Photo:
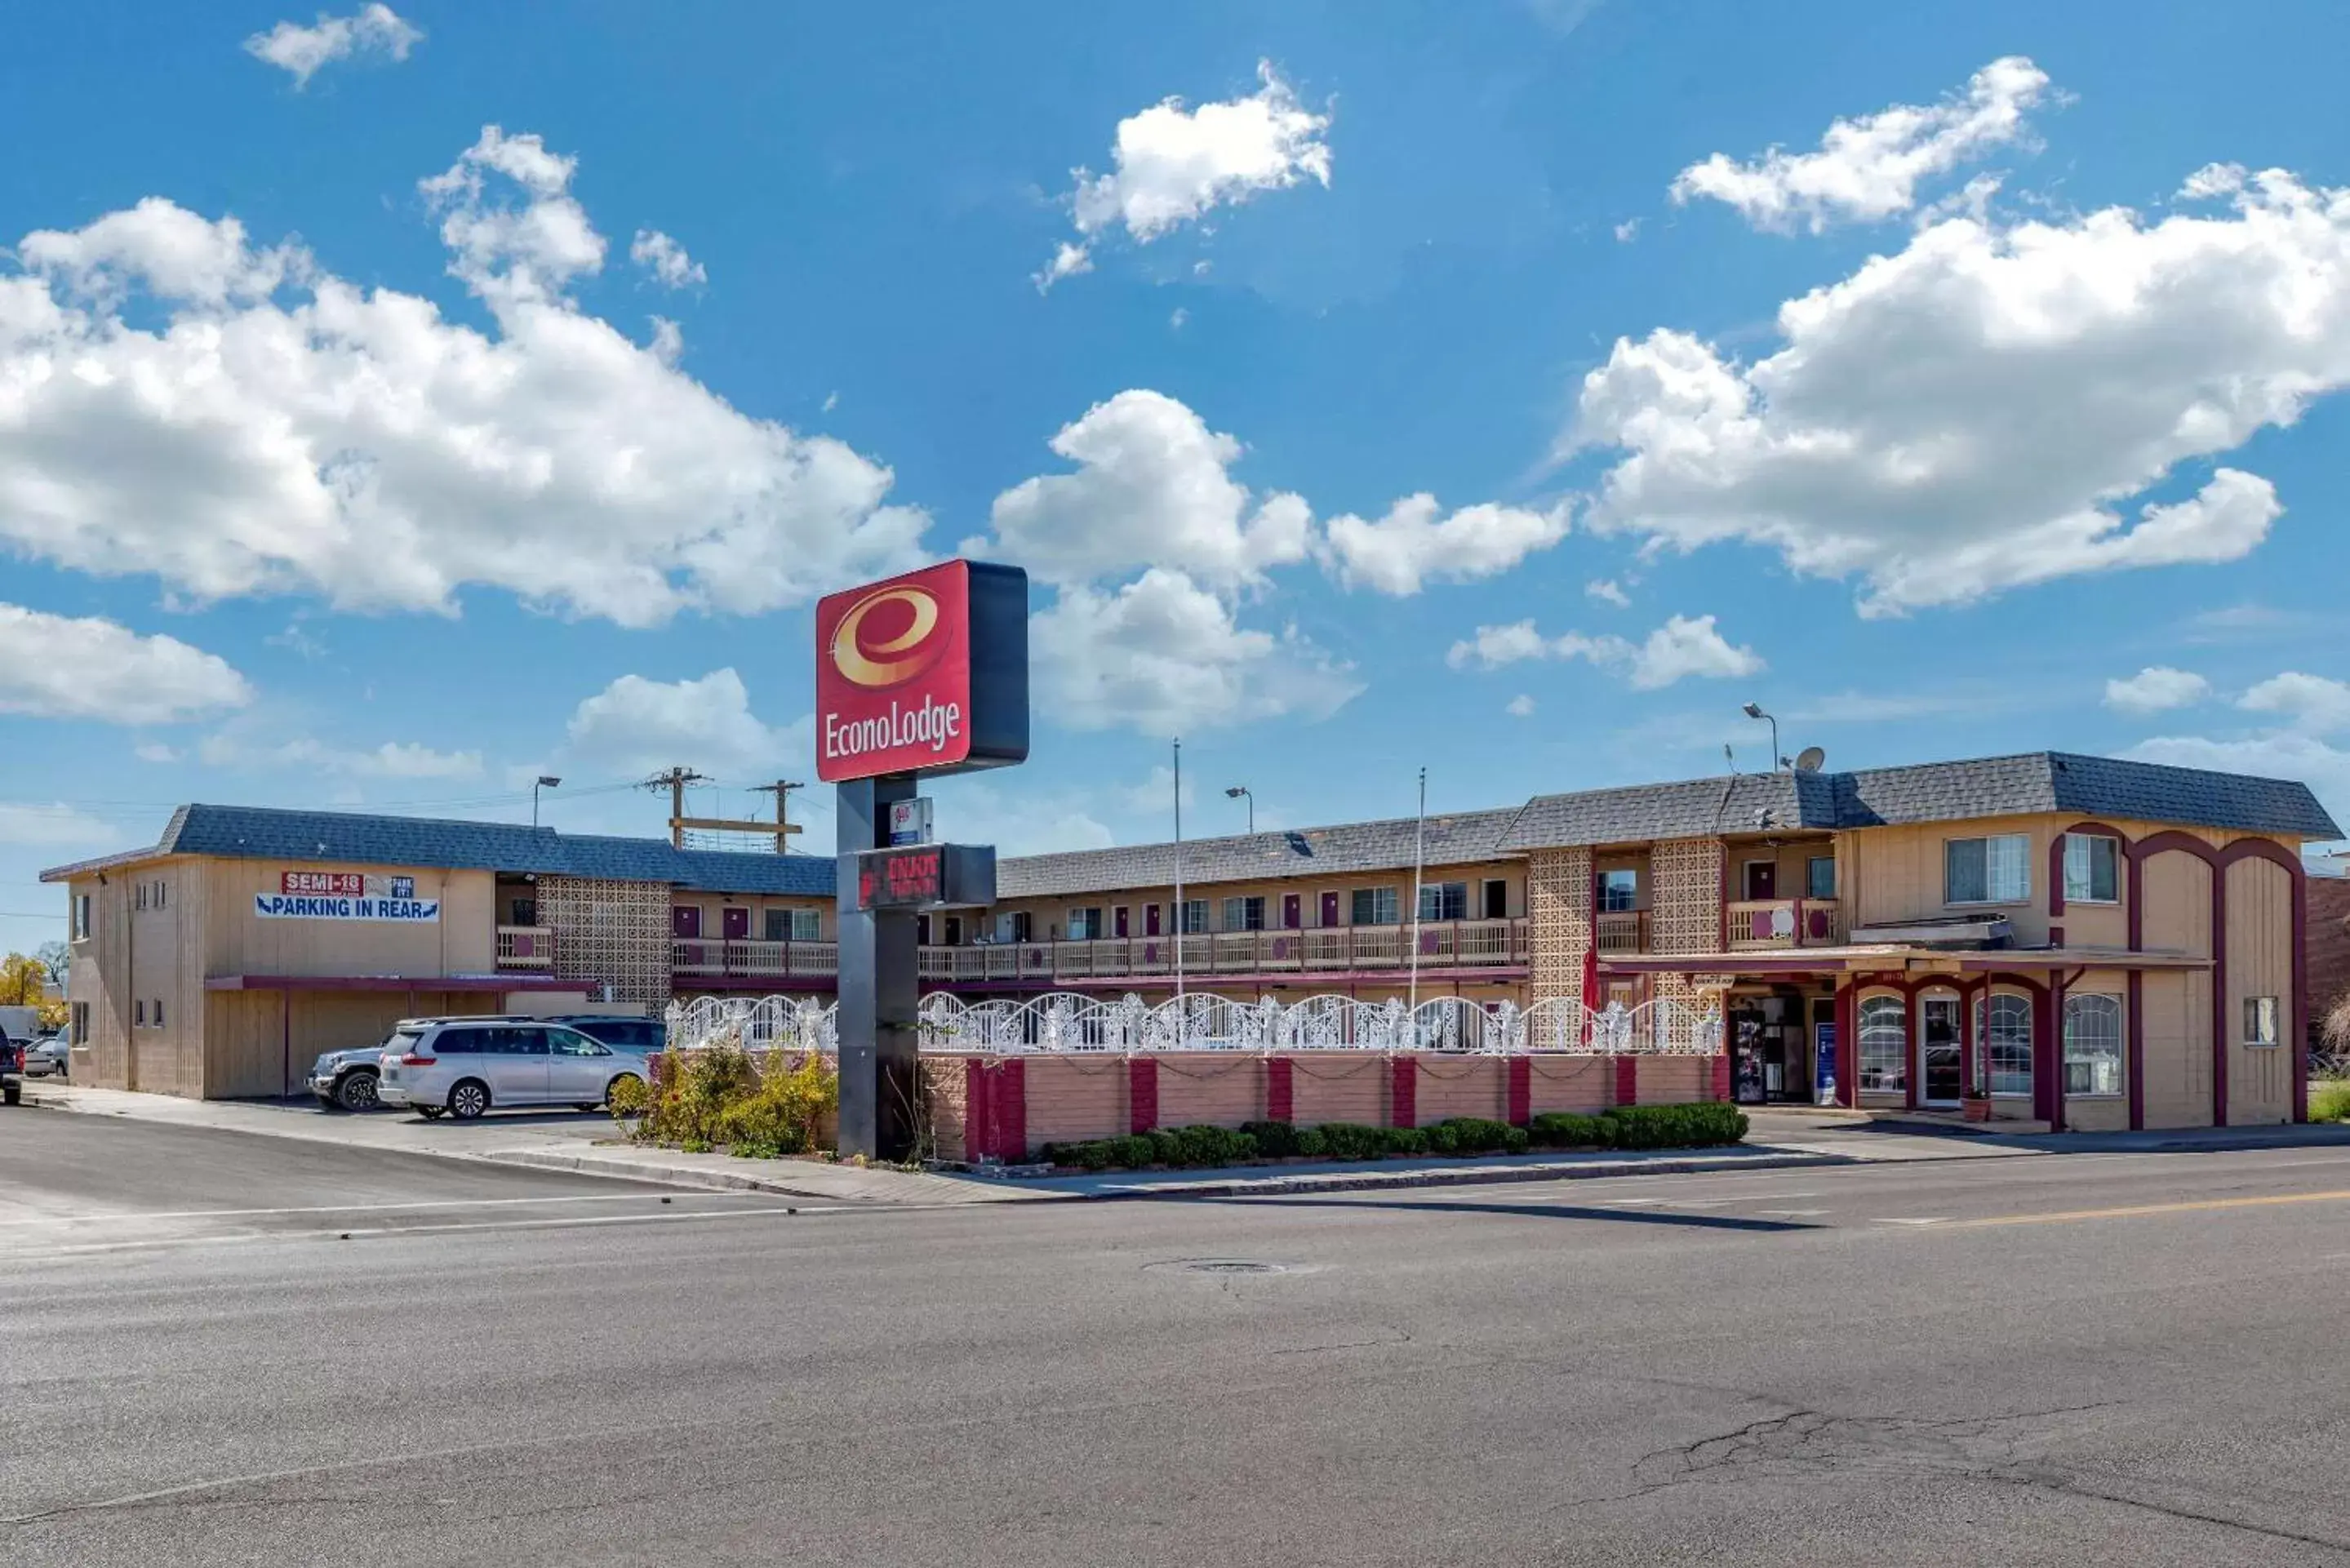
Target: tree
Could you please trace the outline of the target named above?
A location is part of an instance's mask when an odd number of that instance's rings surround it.
[[[65,941],[52,940],[38,947],[34,956],[44,967],[50,983],[62,994],[68,983],[70,966],[70,949]]]
[[[38,1006],[45,1001],[48,977],[47,967],[37,959],[12,952],[0,961],[0,1005]]]

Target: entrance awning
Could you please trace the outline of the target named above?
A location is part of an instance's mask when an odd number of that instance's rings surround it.
[[[1624,954],[1601,957],[1602,974],[1699,973],[1749,977],[1791,977],[1896,972],[1955,974],[2041,970],[2107,969],[2210,969],[2211,958],[2165,950],[2135,951],[2104,948],[2033,948],[1949,950],[1905,944],[1849,945],[1679,954]]]
[[[208,992],[269,991],[348,991],[378,992],[434,991],[492,992],[593,992],[600,982],[583,980],[503,972],[494,974],[329,976],[309,975],[292,976],[238,974],[207,977],[203,985]]]

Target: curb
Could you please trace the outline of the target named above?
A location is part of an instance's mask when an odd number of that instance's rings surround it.
[[[1584,1179],[1656,1175],[1699,1174],[1880,1163],[1852,1156],[1822,1152],[1796,1152],[1743,1157],[1665,1159],[1638,1163],[1594,1162],[1545,1166],[1469,1167],[1392,1172],[1357,1172],[1322,1177],[1298,1176],[1115,1188],[1083,1193],[1055,1193],[1055,1197],[1099,1199],[1193,1199],[1268,1196]]]
[[[753,1175],[719,1170],[681,1169],[664,1166],[636,1166],[622,1162],[550,1151],[519,1149],[482,1151],[469,1157],[492,1163],[528,1167],[719,1191],[753,1191],[829,1202],[856,1201],[840,1195],[789,1185]]]

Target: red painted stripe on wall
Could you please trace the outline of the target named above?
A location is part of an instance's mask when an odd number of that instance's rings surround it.
[[[1507,1120],[1513,1126],[1525,1126],[1531,1121],[1531,1060],[1523,1056],[1513,1056],[1508,1059]]]
[[[1390,1125],[1399,1127],[1411,1127],[1417,1125],[1417,1080],[1419,1069],[1417,1059],[1408,1055],[1399,1055],[1390,1060]]]
[[[1287,1058],[1269,1058],[1266,1063],[1266,1116],[1269,1120],[1286,1123],[1294,1120],[1294,1090],[1293,1064]]]
[[[1129,1096],[1129,1132],[1141,1135],[1153,1130],[1159,1124],[1159,1098],[1158,1063],[1154,1057],[1140,1056],[1128,1059]]]
[[[1615,1096],[1613,1104],[1617,1106],[1629,1106],[1638,1103],[1638,1058],[1628,1055],[1615,1056]]]

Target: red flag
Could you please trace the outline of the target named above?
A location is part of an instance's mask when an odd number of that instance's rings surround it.
[[[1589,1043],[1592,1031],[1592,1018],[1601,1006],[1596,945],[1596,928],[1585,955],[1582,981],[1582,1000],[1586,1012],[1586,1044]]]

